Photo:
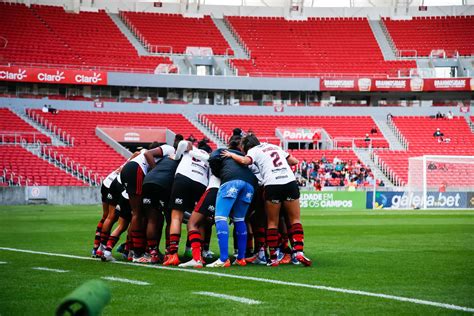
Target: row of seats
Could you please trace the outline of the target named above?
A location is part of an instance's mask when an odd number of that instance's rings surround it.
[[[392,118],[393,124],[403,136],[406,140],[408,144],[408,151],[380,151],[376,152],[376,159],[380,166],[397,182],[403,185],[408,184],[408,178],[409,158],[427,155],[444,155],[448,156],[457,155],[461,155],[474,156],[474,135],[471,131],[469,126],[463,117],[455,117],[451,120],[445,119],[434,119],[429,117],[411,116],[398,116]],[[444,135],[443,138],[434,137],[433,134],[439,128]],[[471,176],[470,184],[474,187],[474,181]],[[440,182],[435,183],[429,183],[440,186]],[[449,177],[449,174],[444,173],[444,176]]]
[[[159,64],[173,64],[169,57],[140,56],[132,45],[110,18],[105,11],[93,12],[67,13],[62,7],[33,5],[29,8],[24,5],[11,5],[0,1],[0,35],[9,42],[2,50],[2,54],[6,62],[21,64],[47,64],[52,65],[94,69],[98,67],[109,70],[143,72],[153,72]]]
[[[86,184],[69,174],[44,160],[41,159],[19,146],[7,145],[0,145],[0,170],[5,173],[1,175],[7,178],[5,179],[19,185],[33,184],[51,186],[85,186]]]
[[[461,56],[471,56],[474,52],[474,16],[465,16],[463,17],[449,16],[443,17],[415,18],[411,20],[393,20],[390,18],[383,18],[383,21],[394,43],[398,50],[416,50],[419,56],[429,56],[432,50],[442,49],[448,52],[458,51]]]
[[[264,19],[249,17],[228,16],[225,19],[246,46],[250,53],[250,60],[231,60],[231,64],[237,69],[241,75],[260,75],[281,73],[294,74],[299,74],[303,76],[329,76],[336,73],[374,75],[397,75],[399,69],[416,68],[416,63],[412,61],[385,61],[367,19],[354,19],[350,18],[310,20],[306,21],[289,21],[282,18]]]
[[[169,52],[168,46],[172,47],[172,52],[181,54],[185,53],[187,47],[211,47],[215,55],[225,55],[227,50],[231,48],[215,25],[211,18],[207,15],[202,18],[187,18],[177,14],[165,14],[121,11],[120,13],[122,18],[132,30],[137,32],[137,36],[142,37],[146,44],[162,46],[160,51]]]
[[[42,143],[51,143],[51,139],[45,135],[39,132],[32,126],[27,123],[19,117],[8,108],[0,108],[0,142],[5,143],[20,143],[23,139],[29,143],[35,143],[39,141]]]
[[[38,110],[29,110],[31,117],[37,117],[37,114],[68,133],[75,139],[74,146],[68,147],[52,147],[57,153],[69,158],[103,177],[107,176],[110,171],[119,166],[124,162],[124,158],[95,135],[95,130],[97,126],[166,127],[176,133],[181,133],[186,139],[191,133],[198,141],[205,136],[181,114],[130,113],[118,112],[71,111],[67,110],[63,110],[57,115],[42,112]],[[215,148],[214,144],[210,146]]]

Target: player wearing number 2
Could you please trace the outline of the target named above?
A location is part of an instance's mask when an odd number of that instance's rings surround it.
[[[258,139],[254,134],[249,134],[242,139],[242,148],[246,156],[240,156],[234,153],[226,152],[225,155],[233,159],[240,164],[248,165],[255,164],[258,168],[263,179],[264,190],[265,208],[267,216],[267,229],[266,238],[270,253],[270,259],[269,266],[278,266],[277,253],[278,245],[278,231],[280,212],[282,205],[287,212],[290,225],[289,236],[293,246],[293,257],[298,261],[307,266],[311,266],[311,261],[303,254],[304,241],[303,229],[300,218],[300,208],[299,199],[300,195],[296,180],[290,166],[298,163],[298,160],[283,150],[278,146],[272,144],[262,143],[261,145]]]

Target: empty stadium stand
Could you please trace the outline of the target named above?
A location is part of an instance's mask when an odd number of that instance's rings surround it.
[[[448,53],[456,51],[462,56],[471,56],[474,52],[474,16],[440,16],[438,17],[431,16],[427,17],[414,17],[410,20],[394,20],[390,18],[383,18],[383,21],[395,45],[398,50],[416,50],[418,56],[429,56],[432,50],[444,50]]]
[[[307,21],[288,21],[278,17],[249,17],[227,16],[226,21],[250,52],[250,60],[236,59],[231,60],[231,64],[237,69],[240,75],[260,76],[265,75],[328,76],[339,74],[350,74],[362,76],[376,76],[397,75],[399,69],[416,68],[416,63],[412,61],[385,61],[379,47],[366,18],[311,18]]]
[[[117,71],[152,72],[160,64],[172,64],[171,60],[166,57],[139,56],[134,48],[104,11],[92,12],[68,13],[60,6],[45,6],[33,5],[29,8],[22,4],[12,4],[0,2],[0,35],[8,41],[8,45],[2,49],[3,62],[24,65],[51,66],[84,69],[99,69]]]
[[[50,163],[36,156],[19,146],[7,145],[0,145],[0,170],[3,172],[2,177],[8,182],[18,185],[34,185],[32,184],[51,186],[85,186],[86,184]]]
[[[28,143],[33,143],[37,142],[46,143],[51,143],[51,139],[37,130],[32,126],[27,123],[19,117],[8,108],[0,108],[0,143],[19,143],[25,141]]]
[[[409,147],[407,151],[379,151],[375,153],[375,160],[384,171],[397,183],[401,185],[407,184],[408,180],[408,158],[415,157],[426,155],[463,155],[474,156],[474,135],[471,131],[466,121],[463,117],[455,117],[451,120],[443,119],[434,119],[429,117],[399,116],[393,118],[393,123],[400,132],[406,139]],[[444,141],[440,142],[433,134],[438,127],[444,135]],[[450,142],[445,142],[448,137]]]
[[[80,164],[90,170],[104,177],[123,163],[125,159],[95,135],[95,130],[96,126],[131,126],[166,127],[176,133],[181,133],[185,138],[192,134],[197,139],[201,139],[205,136],[183,116],[179,114],[130,113],[118,112],[63,111],[58,115],[54,115],[47,113],[43,113],[38,110],[33,109],[28,111],[28,115],[33,119],[45,118],[75,138],[74,146],[66,147],[53,146],[51,148],[59,154]],[[214,143],[210,146],[215,148]]]
[[[145,45],[150,45],[159,46],[154,52],[170,53],[170,46],[173,53],[181,54],[185,53],[187,47],[191,46],[196,47],[210,47],[215,55],[224,55],[229,52],[230,47],[213,22],[211,18],[207,15],[202,18],[192,18],[184,17],[179,14],[164,14],[140,12],[133,12],[121,11],[120,15],[122,19],[136,35],[138,38],[142,39]]]

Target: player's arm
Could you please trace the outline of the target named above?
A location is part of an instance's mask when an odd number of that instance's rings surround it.
[[[183,141],[180,141],[177,147],[176,153],[174,159],[177,160],[181,159],[182,155],[186,152],[192,150],[193,146],[192,143],[186,140],[181,140]]]
[[[163,157],[163,149],[162,151],[161,147],[156,147],[156,148],[149,150],[144,153],[145,158],[149,166],[149,170],[153,169],[156,165],[154,157]]]
[[[293,156],[290,153],[286,159],[288,163],[290,166],[297,165],[299,163],[298,159]]]
[[[221,155],[224,157],[231,158],[238,163],[242,165],[251,165],[253,162],[252,158],[251,158],[248,156],[241,156],[226,150],[224,150]]]

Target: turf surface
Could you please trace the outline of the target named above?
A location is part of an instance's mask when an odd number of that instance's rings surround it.
[[[419,299],[474,308],[474,211],[379,211],[341,212],[333,211],[307,211],[302,215],[305,232],[305,252],[316,264],[311,268],[289,265],[272,268],[260,266],[234,267],[216,270],[204,269],[221,273],[371,292]],[[326,314],[343,315],[368,314],[467,314],[464,312],[377,297],[373,297],[309,288],[178,271],[99,262],[92,260],[56,257],[0,250],[0,268],[0,315],[52,315],[61,298],[87,280],[110,276],[150,282],[145,286],[105,281],[110,287],[113,299],[104,310],[105,315],[155,314],[220,315],[224,313],[241,314]],[[96,224],[100,216],[100,206],[0,206],[0,246],[88,257]],[[261,301],[260,305],[248,305],[218,298],[196,295],[197,290],[237,296]],[[66,273],[33,270],[32,267],[45,267],[70,271]],[[217,254],[217,245],[214,239],[211,247]]]

